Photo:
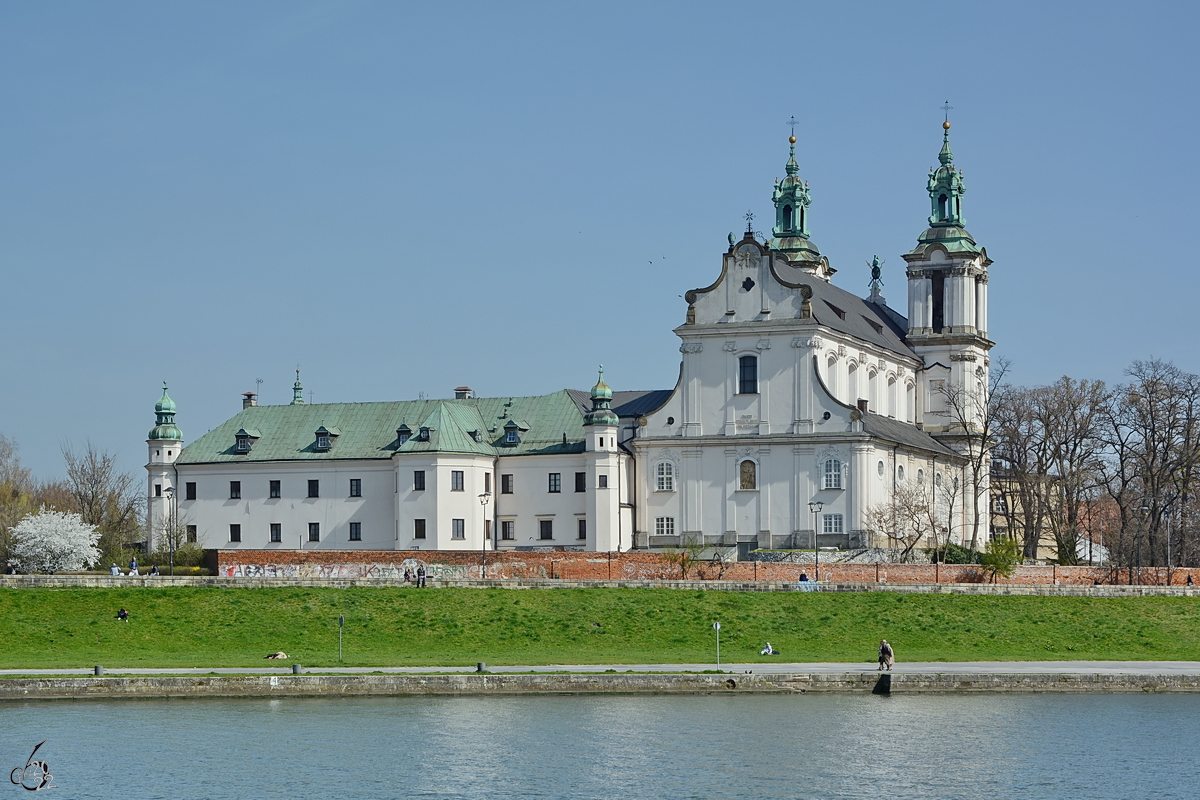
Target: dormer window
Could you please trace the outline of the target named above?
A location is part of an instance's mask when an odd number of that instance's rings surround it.
[[[422,426],[419,430],[418,437],[418,441],[426,442],[429,441],[430,435],[430,428]]]
[[[402,424],[397,430],[397,438],[399,445],[403,446],[411,437],[411,429],[406,424]]]
[[[234,450],[236,454],[249,454],[253,448],[255,441],[260,438],[259,432],[254,429],[249,429],[241,428],[235,435],[235,443]]]
[[[478,443],[482,442],[482,432],[478,430],[474,430],[470,432],[470,435],[474,441]]]
[[[513,428],[506,431],[505,436],[505,442],[511,444],[519,443],[519,438],[518,431],[514,428]]]
[[[329,451],[335,443],[336,439],[340,434],[340,429],[333,427],[327,427],[322,424],[315,432],[315,438],[314,449],[321,452]]]

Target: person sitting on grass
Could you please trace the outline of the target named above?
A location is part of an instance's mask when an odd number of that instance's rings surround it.
[[[274,653],[270,654],[264,657],[266,659],[287,659],[288,657],[286,653],[281,651]]]
[[[769,641],[767,641],[765,647],[760,651],[760,655],[780,655],[779,651],[775,650]]]
[[[128,622],[129,618],[129,614],[127,610],[122,607],[118,611],[116,616],[119,621]]]

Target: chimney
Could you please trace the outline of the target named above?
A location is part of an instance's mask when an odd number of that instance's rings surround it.
[[[455,399],[470,399],[473,397],[472,388],[466,386],[455,387]]]
[[[242,408],[244,409],[258,405],[257,400],[257,394],[253,392],[247,392],[243,394]]]
[[[869,403],[868,399],[861,399],[861,398],[857,400],[857,407],[860,412],[867,413],[869,409]]]

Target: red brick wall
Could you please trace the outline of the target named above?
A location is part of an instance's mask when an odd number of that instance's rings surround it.
[[[224,550],[215,552],[218,576],[264,576],[328,578],[403,578],[406,569],[414,572],[419,564],[425,564],[429,578],[480,578],[483,574],[483,555],[475,551],[300,551]],[[595,580],[681,579],[680,568],[662,554],[646,552],[606,553],[528,551],[489,552],[486,557],[486,577],[490,579],[549,578]],[[950,583],[984,582],[982,568],[970,565],[897,564],[820,564],[820,579],[827,582]],[[745,581],[795,581],[803,571],[813,580],[818,574],[813,564],[735,562],[722,569],[701,561],[689,571],[688,578]],[[1078,585],[1131,583],[1127,570],[1083,567],[1021,566],[1012,578],[997,582],[1018,585],[1045,584]],[[1142,584],[1157,585],[1168,583],[1165,568],[1145,568],[1142,573]],[[1175,569],[1170,576],[1172,585],[1185,585],[1189,571],[1200,582],[1200,570]]]

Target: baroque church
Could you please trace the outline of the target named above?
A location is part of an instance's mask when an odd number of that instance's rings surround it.
[[[946,121],[938,166],[927,176],[931,215],[914,248],[906,253],[908,294],[906,315],[885,304],[876,259],[866,299],[833,285],[830,263],[809,236],[810,187],[799,175],[793,135],[784,179],[775,183],[773,239],[762,241],[751,231],[730,240],[713,283],[686,292],[687,317],[676,329],[683,361],[675,388],[655,391],[612,391],[601,374],[589,393],[569,389],[542,396],[483,398],[460,386],[453,399],[327,404],[305,404],[298,373],[290,405],[260,406],[254,393],[244,395],[240,413],[188,445],[175,423],[176,407],[164,387],[148,442],[148,546],[170,529],[208,549],[490,550],[552,548],[606,552],[694,543],[748,549],[888,547],[879,510],[919,490],[931,499],[931,513],[952,542],[970,541],[973,508],[987,509],[986,473],[973,482],[968,473],[988,383],[987,292],[989,258],[963,226],[963,173],[955,167]]]

